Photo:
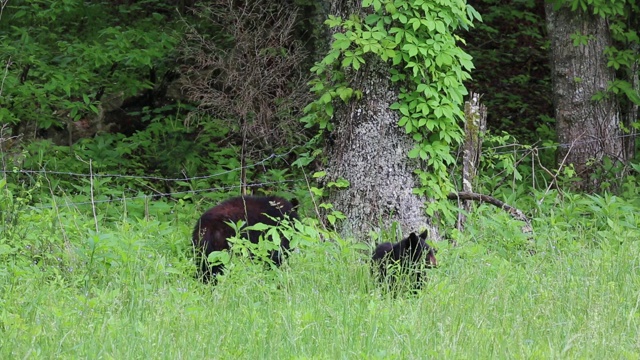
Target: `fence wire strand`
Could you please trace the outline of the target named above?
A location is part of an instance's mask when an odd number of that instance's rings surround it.
[[[291,154],[299,145],[282,154],[272,154],[261,160],[252,164],[223,171],[215,174],[178,178],[169,178],[157,176],[149,176],[127,175],[111,173],[107,174],[95,173],[78,173],[46,170],[46,167],[40,170],[24,169],[0,170],[3,175],[16,174],[41,175],[46,177],[51,175],[66,176],[81,178],[118,178],[132,180],[149,180],[167,182],[185,182],[210,179],[222,176],[231,173],[260,166],[274,159],[281,159]],[[494,155],[515,154],[529,154],[536,151],[555,149],[616,139],[636,137],[638,133],[634,133],[609,137],[593,139],[563,144],[557,144],[546,146],[533,146],[514,143],[487,148],[483,152],[490,152]],[[212,188],[180,191],[165,193],[157,193],[149,195],[124,196],[116,198],[95,200],[93,201],[65,203],[65,206],[75,206],[145,199],[180,195],[195,194],[207,192],[216,192],[229,191],[241,188],[241,185],[235,185]],[[245,184],[249,188],[292,183],[296,180],[283,180],[259,183]],[[41,205],[34,208],[53,208],[53,205]],[[512,150],[502,150],[511,146]]]
[[[180,178],[169,178],[154,176],[143,176],[116,174],[84,173],[53,171],[44,169],[38,170],[24,169],[0,170],[6,176],[8,174],[17,174],[40,175],[48,178],[50,175],[57,176],[70,176],[80,178],[118,178],[132,180],[149,180],[169,182],[187,182],[197,180],[204,180],[219,177],[231,173],[260,166],[272,160],[283,158],[291,154],[298,146],[291,148],[288,152],[281,154],[272,154],[255,163],[220,172],[215,174]],[[49,209],[62,206],[67,207],[73,207],[85,205],[119,202],[166,197],[191,194],[223,192],[240,189],[241,185],[226,186],[202,189],[178,191],[165,193],[159,192],[151,194],[127,196],[123,196],[115,198],[76,202],[65,202],[64,205],[52,205],[40,204],[30,207],[36,209]],[[246,188],[257,188],[267,186],[292,183],[296,180],[283,180],[279,181],[274,181],[246,184]],[[64,198],[68,196],[61,195],[57,198]]]

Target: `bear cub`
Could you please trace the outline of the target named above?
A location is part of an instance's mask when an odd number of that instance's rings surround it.
[[[251,226],[259,223],[276,226],[280,224],[283,219],[288,218],[289,220],[298,219],[295,209],[298,204],[297,200],[289,201],[283,198],[274,196],[263,197],[253,196],[241,196],[231,198],[206,211],[198,220],[193,231],[192,243],[196,253],[195,259],[199,268],[198,276],[207,282],[224,270],[222,265],[210,266],[207,260],[209,254],[215,251],[230,250],[230,245],[227,239],[236,235],[234,229],[226,223],[228,222],[236,223],[240,220],[244,221],[246,226]],[[282,252],[288,252],[291,241],[282,235],[280,247],[282,251],[273,251],[269,254],[271,259],[277,266],[281,265],[283,258]],[[258,243],[260,237],[265,232],[256,230],[251,230],[243,232],[243,237],[255,244]]]
[[[415,285],[419,288],[421,284],[420,272],[416,269],[420,267],[420,261],[426,260],[425,267],[430,268],[437,267],[437,261],[435,255],[436,251],[424,241],[429,233],[425,231],[418,236],[412,232],[408,237],[394,244],[387,242],[379,244],[374,250],[372,258],[374,264],[378,269],[378,275],[381,282],[389,281],[389,285],[394,282],[397,274],[389,274],[388,270],[390,266],[397,265],[400,272],[408,272],[413,280],[415,280]]]

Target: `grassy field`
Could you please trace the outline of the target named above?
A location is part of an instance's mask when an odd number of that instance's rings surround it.
[[[282,270],[270,271],[242,260],[214,287],[195,281],[189,251],[189,235],[196,212],[162,218],[135,219],[131,216],[97,222],[91,213],[69,210],[32,210],[23,212],[10,228],[5,224],[0,245],[0,359],[79,358],[104,359],[410,359],[592,358],[640,359],[640,267],[637,222],[634,214],[624,213],[625,225],[605,228],[595,216],[573,223],[559,214],[537,219],[536,251],[533,255],[525,249],[509,248],[509,239],[497,230],[501,219],[485,221],[478,217],[455,248],[445,243],[437,243],[439,268],[429,271],[429,283],[417,294],[400,293],[396,296],[382,291],[371,276],[366,254],[348,242],[327,242],[305,247],[293,254]],[[40,260],[37,265],[21,261],[25,254]]]

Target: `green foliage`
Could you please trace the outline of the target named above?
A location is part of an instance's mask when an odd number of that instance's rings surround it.
[[[481,0],[473,3],[474,8],[482,14],[483,22],[477,24],[475,29],[464,34],[466,42],[464,48],[473,58],[474,65],[473,78],[466,84],[469,90],[482,95],[482,103],[487,106],[487,126],[489,131],[496,134],[506,132],[524,144],[533,144],[540,141],[555,140],[555,123],[553,110],[547,34],[545,19],[544,3],[528,0],[507,2],[499,0]],[[541,128],[549,129],[551,125],[552,132],[539,132]],[[545,162],[545,166],[551,166],[555,163],[554,159],[549,163]]]
[[[523,149],[519,147],[514,147],[516,143],[514,137],[504,132],[499,135],[494,135],[490,133],[485,134],[483,144],[483,150],[480,161],[479,178],[476,184],[472,184],[474,189],[481,189],[478,191],[487,191],[491,194],[496,189],[503,185],[505,181],[511,180],[515,183],[519,183],[523,180],[523,176],[519,172],[516,162],[523,157],[521,155]]]
[[[376,57],[389,65],[391,79],[399,85],[401,90],[397,102],[391,106],[401,114],[399,125],[417,142],[407,156],[417,158],[427,163],[427,171],[418,170],[422,186],[415,191],[437,198],[443,198],[453,186],[447,180],[447,168],[455,162],[451,154],[453,147],[462,141],[462,134],[459,123],[463,116],[463,96],[468,94],[462,82],[470,78],[469,71],[474,68],[470,57],[457,44],[463,41],[454,32],[471,27],[473,19],[480,20],[480,16],[474,9],[463,2],[427,2],[422,0],[400,1],[367,0],[362,3],[368,14],[364,19],[352,14],[348,19],[330,17],[326,23],[335,30],[331,51],[311,69],[317,77],[311,82],[312,88],[319,98],[305,109],[307,114],[302,121],[309,127],[316,126],[322,130],[332,130],[330,121],[336,103],[354,101],[360,98],[364,89],[353,89],[349,82],[348,73],[357,72],[369,57]]]
[[[333,204],[324,202],[317,205],[324,213],[326,219],[331,227],[334,228],[338,222],[346,219],[346,216],[340,211],[334,209]],[[333,188],[338,190],[348,188],[350,184],[347,180],[341,178],[334,182],[327,182],[325,188],[320,188],[312,186],[309,189],[310,193],[316,198],[321,199],[325,194],[325,189],[331,189]],[[313,178],[320,179],[327,175],[325,171],[321,171],[313,173]]]
[[[228,268],[233,269],[230,265],[231,256],[236,255],[254,259],[258,261],[270,265],[271,269],[275,269],[275,265],[270,258],[271,251],[281,251],[280,248],[282,240],[281,236],[280,227],[289,229],[288,233],[291,233],[291,225],[286,221],[282,221],[282,226],[267,225],[260,223],[249,226],[245,226],[245,222],[241,220],[236,223],[228,223],[235,230],[236,236],[228,239],[231,246],[231,253],[221,257],[212,253],[209,257],[212,265],[224,265]],[[260,231],[262,234],[259,239],[258,243],[253,243],[246,239],[246,234],[250,231]],[[218,257],[219,262],[211,261],[214,258]]]
[[[176,3],[182,6],[190,2],[169,2],[154,0],[117,1],[41,0],[9,1],[3,9],[0,25],[0,58],[8,64],[3,69],[0,96],[0,123],[11,124],[11,135],[22,133],[38,138],[43,134],[38,130],[52,127],[74,130],[77,121],[97,126],[95,137],[85,136],[70,146],[59,146],[47,140],[25,141],[23,147],[9,148],[3,139],[3,151],[7,149],[12,156],[3,156],[3,170],[15,170],[6,176],[10,185],[22,191],[33,187],[31,204],[43,202],[50,195],[73,198],[73,202],[112,201],[143,197],[147,194],[187,199],[199,192],[207,192],[209,197],[218,198],[236,191],[240,173],[240,141],[237,128],[229,125],[229,119],[188,116],[195,107],[178,103],[155,103],[143,108],[138,107],[126,114],[140,121],[140,130],[128,136],[107,132],[113,130],[105,115],[115,104],[105,104],[110,98],[125,99],[151,93],[161,93],[164,85],[155,74],[166,74],[174,68],[175,48],[185,24],[176,11]],[[294,151],[286,136],[278,138],[283,147],[270,147],[246,156],[247,176],[252,185],[261,184],[255,191],[271,193],[287,189],[292,175],[287,162]],[[222,188],[225,194],[210,194]]]
[[[15,124],[32,120],[39,129],[58,126],[98,114],[101,94],[121,93],[126,97],[153,86],[147,75],[151,69],[163,69],[165,60],[172,52],[177,42],[171,22],[167,23],[164,15],[156,14],[136,19],[135,24],[125,27],[117,25],[132,13],[113,12],[113,7],[108,1],[89,2],[77,0],[28,1],[9,2],[5,10],[2,23],[7,25],[0,26],[0,58],[7,63],[0,100],[0,123]],[[127,10],[134,13],[135,5]]]
[[[143,109],[140,116],[146,124],[146,128],[128,137],[121,134],[106,134],[80,140],[71,147],[54,145],[49,141],[35,141],[26,145],[23,154],[7,161],[5,168],[16,170],[7,174],[10,183],[22,189],[31,189],[32,203],[39,203],[52,194],[59,196],[72,196],[73,202],[86,203],[93,201],[129,201],[134,198],[156,195],[188,200],[203,196],[217,200],[239,192],[240,164],[240,144],[236,142],[225,122],[203,117],[199,122],[187,121],[186,116],[191,107],[183,104],[155,109]],[[255,193],[271,194],[281,192],[289,192],[295,187],[293,183],[299,168],[288,166],[287,159],[296,150],[288,149],[273,149],[276,153],[262,159],[247,159],[246,173]],[[130,209],[138,214],[144,209]]]

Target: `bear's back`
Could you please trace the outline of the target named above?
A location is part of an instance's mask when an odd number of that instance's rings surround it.
[[[212,252],[225,250],[231,248],[228,239],[235,235],[235,230],[228,223],[236,223],[241,220],[245,222],[244,226],[250,226],[260,223],[268,225],[278,225],[280,221],[286,217],[290,219],[299,219],[295,209],[297,203],[296,199],[290,202],[283,198],[275,196],[238,196],[226,200],[206,211],[198,220],[193,230],[192,239],[193,245],[197,252],[196,261],[200,266],[201,272],[205,279],[222,271],[222,265],[213,266],[210,270],[206,258]],[[263,232],[259,230],[249,230],[243,234],[253,243],[258,243]],[[273,251],[270,258],[279,266],[282,257],[280,251]],[[289,238],[281,237],[281,248],[289,251]]]

